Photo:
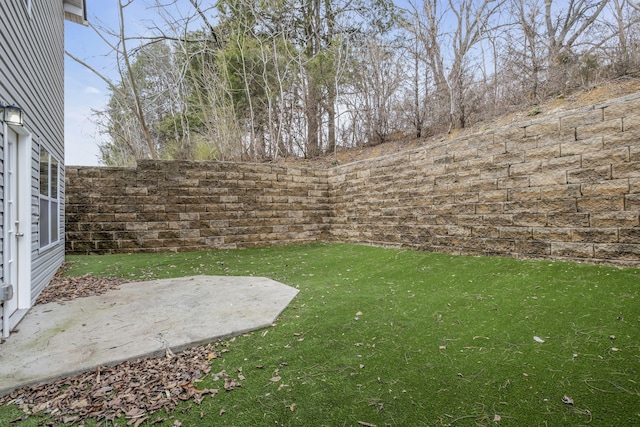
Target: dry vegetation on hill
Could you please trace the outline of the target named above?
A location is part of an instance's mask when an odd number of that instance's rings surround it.
[[[409,135],[397,134],[384,143],[347,149],[338,148],[335,153],[329,154],[309,160],[304,160],[293,158],[282,160],[287,163],[299,163],[303,162],[323,167],[330,167],[334,165],[379,157],[401,151],[413,149],[434,143],[454,139],[463,135],[467,135],[484,131],[515,123],[546,116],[586,106],[604,102],[640,91],[640,78],[626,77],[587,90],[583,90],[566,97],[562,96],[526,110],[519,110],[500,116],[488,122],[480,122],[464,129],[455,129],[448,134],[445,133],[422,138],[416,138]]]
[[[490,122],[496,116],[522,109],[525,115],[551,97],[569,96],[583,89],[640,75],[640,10],[634,0],[588,0],[572,1],[490,0],[428,1],[358,0],[243,2],[221,0],[216,7],[201,9],[196,2],[179,8],[176,2],[159,2],[143,24],[145,37],[139,38],[140,26],[131,24],[98,30],[106,42],[123,50],[112,49],[107,57],[120,72],[109,80],[112,91],[106,107],[93,115],[100,135],[100,162],[108,166],[135,166],[138,160],[212,160],[232,162],[275,162],[294,158],[337,163],[358,159],[360,146],[388,144],[368,151],[381,154],[395,146],[409,147],[427,142],[443,131],[451,139],[457,130],[473,131],[475,122]],[[127,2],[118,8],[123,21],[129,22],[134,15]],[[90,57],[71,56],[90,70],[99,69]],[[425,136],[431,139],[413,141],[407,135]],[[345,153],[335,151],[341,147],[350,149]]]

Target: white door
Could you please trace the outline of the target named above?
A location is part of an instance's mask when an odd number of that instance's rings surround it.
[[[2,322],[2,338],[7,338],[13,325],[17,313],[26,300],[30,299],[29,291],[30,283],[20,283],[20,268],[25,268],[24,264],[19,261],[19,246],[24,236],[20,226],[21,221],[20,200],[19,195],[22,188],[20,187],[19,158],[18,135],[6,126],[4,156],[4,236],[3,259],[4,283],[12,286],[13,294],[12,298],[4,303]],[[28,227],[29,220],[25,220],[25,227]]]

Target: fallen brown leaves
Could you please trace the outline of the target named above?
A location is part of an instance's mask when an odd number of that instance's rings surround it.
[[[199,405],[207,394],[213,396],[218,393],[218,389],[199,389],[196,383],[210,372],[212,359],[217,358],[219,353],[225,353],[227,349],[218,350],[219,342],[186,350],[176,355],[168,349],[164,358],[152,358],[129,361],[110,367],[100,367],[94,371],[80,374],[50,383],[25,387],[0,398],[0,405],[16,404],[26,415],[14,421],[24,421],[31,415],[48,415],[57,423],[72,423],[82,425],[86,419],[109,420],[125,417],[128,426],[152,425],[166,420],[160,417],[153,420],[148,416],[163,408],[167,413],[174,411],[178,402],[191,400]],[[118,289],[120,284],[127,283],[125,279],[88,276],[64,277],[64,265],[38,298],[36,304],[67,301],[82,297],[98,295],[114,289]],[[224,387],[228,392],[241,385],[223,371],[215,375],[224,378]],[[175,426],[181,425],[176,419]]]
[[[76,277],[67,277],[57,274],[52,281],[42,292],[37,299],[36,304],[43,304],[51,302],[59,302],[72,300],[77,298],[98,295],[105,293],[110,290],[118,289],[120,284],[127,283],[125,279],[104,277],[95,277],[87,275]]]
[[[112,367],[101,367],[92,372],[84,373],[47,384],[25,387],[0,398],[0,404],[17,404],[27,415],[40,414],[49,415],[56,422],[82,424],[85,419],[112,420],[125,416],[129,425],[137,426],[149,420],[148,416],[163,408],[169,413],[175,410],[177,404],[182,401],[192,400],[199,405],[207,394],[214,396],[219,389],[199,389],[195,384],[211,371],[211,355],[217,352],[218,343],[189,349],[177,355],[168,350],[165,358],[152,358],[127,361]],[[234,387],[227,387],[227,380],[239,385],[227,377],[225,381],[225,389],[229,390]]]

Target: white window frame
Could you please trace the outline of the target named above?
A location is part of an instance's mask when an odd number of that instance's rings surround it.
[[[60,179],[60,168],[61,162],[43,145],[41,145],[39,155],[39,205],[38,246],[40,251],[45,250],[59,243],[61,240],[60,214],[61,210]],[[43,188],[43,163],[46,164],[46,171],[47,177],[46,188]]]

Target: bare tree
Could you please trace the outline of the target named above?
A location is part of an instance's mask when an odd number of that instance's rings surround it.
[[[430,74],[428,70],[428,65],[427,56],[423,53],[427,50],[424,41],[424,36],[426,32],[420,15],[418,6],[410,1],[408,10],[404,10],[405,14],[402,20],[402,29],[408,33],[407,42],[404,47],[404,52],[408,57],[406,62],[411,63],[411,68],[407,71],[411,78],[411,87],[408,88],[406,96],[411,98],[411,102],[406,102],[407,105],[411,105],[411,112],[406,119],[411,121],[416,137],[420,138],[423,134],[423,130],[427,117],[427,99],[429,88],[429,84]]]
[[[612,39],[608,50],[612,52],[609,59],[612,63],[614,72],[616,76],[624,75],[633,71],[637,64],[637,43],[633,43],[632,31],[636,28],[640,18],[640,6],[632,1],[618,0],[610,0],[611,7],[610,20],[605,20],[604,24],[605,30],[608,30],[610,34],[604,34],[602,38],[605,41],[610,35]]]
[[[359,144],[375,145],[385,142],[390,134],[403,126],[398,120],[401,101],[399,97],[401,84],[406,78],[399,56],[400,49],[377,38],[365,40],[363,45],[357,48],[358,63],[354,64],[351,94],[345,101],[352,119],[354,133],[359,140]]]
[[[543,74],[546,70],[546,56],[543,32],[542,9],[539,0],[512,0],[510,6],[511,15],[514,19],[513,31],[507,34],[507,41],[502,53],[503,65],[508,72],[508,79],[511,83],[505,82],[509,87],[511,103],[521,103],[534,104],[540,102],[544,96],[542,89],[544,78]]]
[[[104,81],[113,92],[118,94],[119,98],[138,121],[142,129],[148,151],[147,155],[154,160],[158,158],[156,149],[148,127],[134,71],[130,60],[130,56],[127,45],[128,39],[125,32],[125,9],[131,4],[133,0],[118,0],[118,10],[119,24],[117,32],[109,32],[103,29],[99,31],[96,27],[92,27],[115,53],[118,66],[119,76],[122,82],[127,83],[119,86],[112,81],[103,74],[82,60],[68,52],[66,53],[70,58],[86,67],[93,72]],[[116,41],[112,42],[106,38],[106,33],[111,36],[115,37]]]
[[[469,0],[456,1],[450,0],[442,9],[437,1],[424,1],[421,9],[414,5],[411,19],[422,21],[413,26],[420,31],[418,35],[424,47],[433,80],[435,91],[435,101],[438,105],[443,119],[434,119],[439,122],[446,120],[449,131],[454,127],[465,127],[468,115],[465,90],[469,83],[477,76],[476,69],[471,68],[470,58],[477,45],[484,40],[490,30],[500,24],[492,22],[496,13],[503,4],[505,0],[485,0],[481,1]],[[447,112],[441,110],[446,106]]]
[[[111,152],[104,152],[105,162],[124,162],[129,158],[223,159],[273,160],[289,154],[310,157],[336,151],[336,147],[385,142],[392,132],[409,130],[418,137],[463,127],[513,106],[538,103],[549,95],[592,83],[607,73],[631,71],[636,13],[629,12],[639,4],[625,0],[414,0],[404,12],[401,29],[395,28],[395,13],[390,0],[283,0],[279,1],[223,0],[211,4],[201,0],[188,0],[187,7],[171,12],[179,0],[147,0],[164,22],[145,22],[149,27],[142,37],[125,34],[125,14],[133,0],[119,0],[119,24],[116,30],[95,27],[110,49],[118,74],[112,80],[69,52],[69,56],[89,67],[106,81],[113,95],[107,109],[98,116],[114,141]],[[608,13],[602,13],[606,5],[612,5]],[[187,29],[196,22],[198,31]],[[500,14],[508,2],[508,13]]]
[[[628,1],[628,3],[634,8],[639,11],[640,11],[640,4],[633,2],[635,1],[629,0]]]
[[[548,78],[554,90],[561,90],[569,79],[569,69],[573,59],[573,50],[576,44],[586,31],[595,21],[607,4],[609,0],[572,0],[563,8],[555,10],[553,0],[544,0],[544,15],[546,30],[547,46]]]

